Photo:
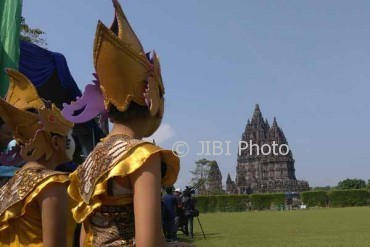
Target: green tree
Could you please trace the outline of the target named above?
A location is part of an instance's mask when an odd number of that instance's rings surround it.
[[[46,33],[38,28],[32,28],[27,25],[29,24],[26,24],[25,19],[24,17],[21,17],[21,28],[20,39],[23,41],[30,42],[39,46],[44,47],[42,48],[47,48],[47,43],[43,36]]]
[[[348,178],[344,180],[339,182],[337,186],[338,189],[359,189],[366,188],[366,182],[364,180],[360,179],[350,179]]]
[[[214,160],[201,159],[195,162],[196,166],[194,170],[190,171],[192,175],[191,186],[193,186],[203,180],[206,180],[206,182],[201,184],[201,185],[197,190],[198,194],[203,195],[217,195],[225,193],[222,187],[222,176],[220,170],[216,161]]]
[[[329,186],[323,186],[325,187],[317,186],[319,187],[314,187],[313,190],[318,191],[330,191],[331,189],[331,187]]]
[[[210,168],[210,163],[211,165],[212,161],[206,159],[202,159],[195,162],[196,166],[194,169],[195,170],[190,171],[192,175],[191,184],[191,186],[193,186],[203,179],[207,179],[209,174]],[[206,183],[202,184],[198,189],[198,194],[207,194],[207,187]]]

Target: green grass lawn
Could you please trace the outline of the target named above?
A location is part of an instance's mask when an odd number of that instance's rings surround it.
[[[215,213],[201,214],[199,217],[207,239],[203,239],[203,236],[196,218],[194,220],[194,229],[195,237],[193,241],[188,240],[198,247],[214,247],[253,246],[280,247],[295,246],[299,247],[306,246],[319,247],[352,247],[370,246],[370,207],[356,207],[354,208],[314,209],[291,211],[274,211],[252,212],[230,213]],[[182,240],[187,241],[187,237],[178,232],[178,237]]]

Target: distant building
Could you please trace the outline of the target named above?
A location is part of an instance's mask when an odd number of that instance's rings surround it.
[[[232,181],[230,174],[228,174],[226,182],[226,193],[229,194],[237,194],[237,189],[236,185],[234,181]]]
[[[207,181],[207,194],[222,194],[226,192],[222,189],[222,175],[218,165],[216,161],[211,161],[210,164],[208,176]]]
[[[228,175],[226,186],[226,192],[230,194],[245,194],[256,193],[279,192],[296,192],[309,190],[309,185],[307,181],[301,181],[296,179],[293,155],[289,148],[289,152],[287,148],[288,143],[282,129],[279,127],[275,117],[274,119],[271,128],[267,120],[264,120],[258,104],[257,104],[251,121],[248,119],[247,125],[241,139],[244,142],[248,143],[248,149],[241,148],[240,156],[238,151],[236,173],[237,171],[235,183]],[[258,150],[258,148],[249,144],[257,144],[262,150]],[[275,155],[272,148],[275,143]],[[279,152],[279,145],[281,152]]]

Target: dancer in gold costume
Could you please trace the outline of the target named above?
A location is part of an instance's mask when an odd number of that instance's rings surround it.
[[[141,44],[128,22],[118,2],[114,0],[115,19],[110,29],[99,22],[97,28],[94,47],[94,63],[97,75],[96,88],[101,92],[105,110],[114,126],[108,136],[99,143],[85,161],[75,172],[70,175],[71,183],[68,189],[69,195],[79,203],[73,210],[75,221],[83,223],[81,238],[81,246],[120,246],[157,247],[166,246],[161,229],[161,185],[172,185],[176,181],[179,170],[179,159],[170,150],[164,150],[153,144],[142,140],[142,138],[150,136],[159,128],[164,112],[164,87],[162,81],[159,61],[156,54],[145,53]],[[86,96],[66,107],[62,111],[76,112],[79,106],[88,115],[89,104]],[[76,117],[71,115],[71,120],[82,121],[83,116]],[[175,243],[168,246],[191,246],[183,243]],[[92,104],[97,104],[97,97],[94,97]],[[87,87],[85,94],[92,93],[92,88],[89,92]]]
[[[34,86],[24,75],[10,68],[7,72],[10,78],[10,85],[5,100],[0,98],[0,116],[11,129],[21,156],[26,163],[0,190],[0,246],[54,246],[72,246],[72,239],[75,224],[67,220],[72,218],[68,204],[67,186],[69,181],[68,174],[53,170],[56,166],[71,159],[71,152],[66,152],[70,144],[67,136],[71,129],[73,124],[65,119],[57,107],[49,102],[45,102],[40,99]]]

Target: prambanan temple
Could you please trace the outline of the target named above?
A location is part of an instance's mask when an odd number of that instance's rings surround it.
[[[310,189],[307,181],[296,180],[293,155],[290,149],[287,149],[288,143],[283,131],[277,124],[275,117],[271,126],[270,126],[267,120],[264,119],[257,103],[251,122],[249,118],[246,127],[241,139],[242,142],[257,144],[260,148],[266,143],[263,155],[261,150],[257,150],[256,145],[252,147],[250,145],[246,148],[243,147],[238,153],[235,183],[228,174],[226,184],[226,193],[233,194],[268,193],[269,192],[298,192]],[[269,151],[267,145],[272,148],[274,143],[277,151],[266,155]],[[281,153],[276,145],[281,146]]]

